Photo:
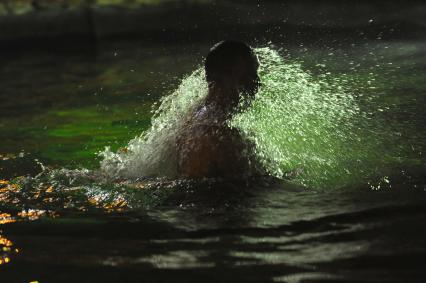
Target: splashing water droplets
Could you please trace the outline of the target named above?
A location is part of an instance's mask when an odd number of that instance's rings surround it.
[[[257,52],[260,62],[260,74],[262,82],[262,86],[251,108],[236,116],[231,122],[232,126],[237,127],[257,144],[256,153],[269,173],[278,177],[284,177],[286,173],[296,177],[293,181],[309,187],[336,187],[346,185],[348,181],[346,176],[353,173],[354,168],[348,168],[347,164],[356,158],[347,152],[356,140],[356,133],[353,128],[356,121],[362,116],[352,96],[342,91],[343,87],[329,83],[324,80],[315,79],[301,68],[297,63],[285,62],[277,52],[268,48],[258,48]],[[355,154],[364,154],[359,151]],[[370,150],[366,145],[365,150]]]
[[[277,177],[292,176],[292,181],[311,188],[342,187],[354,182],[362,182],[367,176],[369,160],[381,154],[376,148],[378,142],[374,141],[368,144],[362,136],[371,131],[366,117],[360,110],[353,95],[346,91],[345,81],[323,76],[314,77],[302,69],[300,64],[292,62],[285,62],[278,52],[267,47],[256,49],[260,64],[259,73],[262,85],[250,107],[235,116],[228,124],[232,127],[238,128],[245,136],[256,144],[255,154],[268,173]],[[174,93],[162,99],[159,107],[154,113],[151,129],[130,141],[125,151],[114,153],[107,149],[100,154],[104,157],[100,169],[110,176],[118,178],[135,178],[146,176],[176,177],[176,146],[175,142],[187,114],[203,100],[207,93],[207,85],[203,68],[199,68],[184,80]]]
[[[207,84],[204,79],[204,72],[201,67],[182,81],[178,89],[172,94],[163,98],[158,109],[154,111],[151,129],[130,141],[125,151],[114,153],[107,149],[99,154],[104,157],[101,163],[101,169],[108,175],[112,177],[124,178],[128,178],[132,179],[144,176],[153,176],[170,177],[172,178],[176,176],[176,155],[175,140],[188,112],[202,100],[207,95]]]

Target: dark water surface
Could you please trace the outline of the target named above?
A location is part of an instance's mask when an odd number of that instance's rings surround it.
[[[232,200],[222,194],[214,200],[222,200],[221,205],[207,205],[208,201],[182,207],[162,207],[150,210],[125,213],[68,215],[60,218],[18,222],[3,226],[3,238],[12,241],[11,249],[19,248],[19,253],[9,252],[11,261],[1,267],[2,278],[7,278],[7,282],[27,282],[36,278],[42,282],[163,282],[167,281],[186,282],[248,281],[253,282],[408,282],[423,282],[426,275],[426,233],[423,225],[426,220],[425,193],[401,191],[393,192],[352,191],[338,192],[289,191],[284,188],[269,188],[265,190],[258,189],[255,193],[242,193]]]
[[[9,201],[5,183],[16,176],[39,173],[40,167],[34,159],[54,168],[96,168],[99,161],[95,154],[109,144],[115,149],[126,145],[127,141],[149,127],[152,104],[179,85],[180,79],[200,65],[208,46],[150,47],[106,46],[80,53],[2,55],[0,69],[1,97],[0,114],[0,180],[4,180],[0,192],[0,282],[199,282],[426,282],[426,224],[425,158],[426,42],[386,42],[378,41],[341,45],[331,42],[329,46],[275,46],[289,61],[295,58],[316,77],[325,74],[339,79],[344,72],[360,94],[360,104],[377,105],[377,118],[395,128],[395,132],[402,137],[401,147],[408,148],[397,165],[382,171],[387,172],[357,186],[317,189],[299,188],[286,182],[245,186],[241,185],[181,188],[167,200],[153,207],[143,205],[111,210],[60,209],[26,206],[24,201]],[[25,199],[25,188],[21,189]]]

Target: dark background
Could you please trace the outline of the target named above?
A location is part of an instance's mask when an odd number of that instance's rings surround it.
[[[424,37],[426,24],[426,5],[424,1],[338,0],[236,1],[209,1],[107,0],[64,0],[60,1],[44,0],[2,0],[0,4],[0,49],[23,49],[69,47],[84,44],[93,44],[101,41],[122,40],[138,40],[143,42],[212,41],[231,37],[244,40],[248,38],[260,41],[277,40],[281,42],[295,40],[302,38],[317,42],[348,38],[355,39],[416,39]]]

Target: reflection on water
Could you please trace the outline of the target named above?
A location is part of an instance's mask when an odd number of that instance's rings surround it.
[[[0,265],[6,264],[10,262],[11,258],[15,257],[15,255],[19,253],[19,249],[18,248],[14,248],[14,245],[12,241],[6,238],[2,235],[2,230],[0,230]],[[0,213],[0,225],[6,224],[8,223],[12,223],[16,221],[10,214],[6,213]]]
[[[0,216],[0,224],[5,224],[15,222],[14,218],[10,215],[12,214],[6,213],[1,213]]]

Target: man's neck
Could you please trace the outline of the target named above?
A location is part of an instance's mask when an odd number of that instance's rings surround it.
[[[209,86],[208,95],[206,101],[207,104],[213,103],[220,107],[223,111],[231,113],[235,110],[239,102],[239,94],[237,88],[233,86],[229,85],[223,85],[213,84]]]

